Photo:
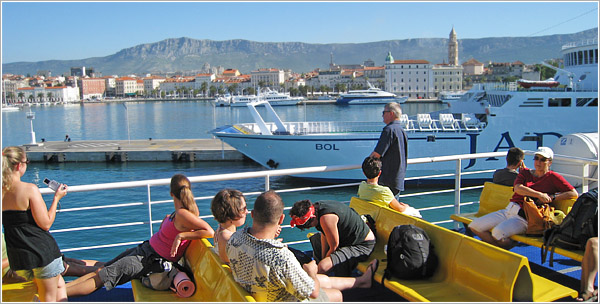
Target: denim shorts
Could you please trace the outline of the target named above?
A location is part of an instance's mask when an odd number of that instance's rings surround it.
[[[19,275],[29,281],[33,280],[34,277],[38,279],[47,279],[55,277],[61,274],[65,269],[63,263],[62,257],[58,257],[46,266],[35,268],[32,270],[19,270],[15,272]]]

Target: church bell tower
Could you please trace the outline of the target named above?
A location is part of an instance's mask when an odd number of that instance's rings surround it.
[[[458,61],[458,44],[456,32],[455,31],[453,26],[449,36],[448,51],[448,60],[449,64],[455,66],[459,64]]]

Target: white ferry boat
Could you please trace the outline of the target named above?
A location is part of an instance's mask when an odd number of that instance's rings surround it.
[[[561,82],[562,87],[542,90],[530,89],[518,89],[516,83],[507,85],[481,84],[465,94],[461,99],[450,103],[449,112],[419,114],[414,117],[403,116],[400,120],[408,136],[408,157],[412,158],[475,153],[483,151],[504,151],[514,146],[527,150],[535,150],[540,146],[553,146],[560,137],[567,134],[598,132],[598,90],[597,39],[563,47],[565,67],[557,72],[554,79]],[[280,169],[302,167],[360,164],[372,151],[384,126],[383,122],[342,122],[328,121],[306,122],[282,122],[271,107],[264,103],[248,103],[248,109],[252,111],[255,122],[220,127],[212,131],[214,135],[265,167]],[[361,180],[365,177],[359,169],[351,172],[329,172],[321,174],[300,175],[311,179],[326,180]],[[489,158],[469,161],[460,165],[467,170],[497,169],[505,166],[505,159]],[[456,169],[452,164],[423,164],[408,166],[409,173],[426,170],[436,172]],[[261,104],[266,106],[273,123],[266,123],[254,107]]]
[[[304,97],[293,97],[288,93],[282,93],[272,90],[269,88],[263,88],[258,95],[233,95],[227,94],[221,97],[217,98],[216,102],[217,106],[230,106],[235,107],[246,106],[248,103],[253,102],[260,100],[264,100],[268,102],[273,106],[296,105],[304,101]]]
[[[392,102],[404,103],[408,97],[399,97],[395,94],[388,92],[382,90],[373,86],[367,81],[368,89],[364,90],[351,90],[346,93],[341,93],[339,98],[337,99],[336,103],[340,105],[367,104],[384,104]]]

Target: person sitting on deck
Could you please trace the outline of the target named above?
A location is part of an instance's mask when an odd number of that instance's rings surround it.
[[[498,184],[512,187],[520,169],[526,168],[523,161],[524,157],[524,152],[520,148],[516,147],[511,147],[507,153],[506,159],[507,165],[505,168],[499,169],[494,172],[492,182]]]
[[[232,235],[236,230],[236,228],[245,224],[246,218],[248,211],[244,195],[240,191],[231,189],[223,189],[215,195],[211,202],[211,210],[215,220],[219,223],[214,236],[214,247],[222,261],[228,264],[229,262],[226,251],[226,245]]]
[[[268,191],[261,194],[256,200],[251,214],[253,221],[252,226],[235,232],[231,237],[226,246],[234,279],[259,302],[270,301],[296,301],[341,302],[343,298],[341,291],[352,288],[370,288],[373,282],[372,278],[379,264],[377,259],[373,260],[369,266],[367,271],[359,277],[331,277],[321,274],[317,274],[318,267],[314,261],[301,265],[287,246],[275,239],[279,233],[280,227],[285,217],[283,213],[284,204],[280,196],[273,191]]]
[[[153,235],[150,240],[144,242],[136,247],[128,249],[110,261],[106,263],[104,267],[97,272],[85,275],[67,284],[67,293],[69,297],[87,295],[104,286],[108,290],[135,279],[139,279],[150,272],[151,268],[156,267],[155,263],[160,263],[160,267],[166,263],[175,263],[179,261],[192,240],[213,237],[214,231],[211,226],[199,217],[199,212],[191,188],[191,184],[188,178],[180,174],[176,174],[171,178],[170,190],[175,210],[172,214],[168,215],[163,219],[158,232]]]
[[[556,200],[562,200],[574,198],[578,196],[577,192],[572,185],[559,174],[550,170],[553,157],[553,151],[547,147],[539,147],[535,153],[534,160],[535,171],[525,168],[521,169],[514,183],[514,193],[507,207],[504,209],[496,211],[475,219],[468,226],[481,240],[508,250],[514,246],[510,238],[512,235],[525,233],[527,229],[528,223],[525,217],[524,211],[521,207],[526,196],[539,200],[542,203],[550,203]]]
[[[362,164],[362,170],[368,180],[362,181],[359,186],[357,195],[361,199],[381,205],[411,216],[422,218],[421,214],[417,209],[397,200],[391,190],[386,186],[379,185],[378,181],[381,174],[382,163],[380,158],[370,156],[365,158]]]
[[[367,260],[375,246],[375,235],[359,214],[347,205],[341,202],[324,200],[313,203],[309,200],[303,200],[295,203],[289,213],[292,218],[290,223],[292,227],[296,226],[302,230],[314,227],[320,232],[309,237],[313,250],[313,256],[318,265],[318,273],[326,274],[332,271],[338,276],[350,276],[358,263]]]

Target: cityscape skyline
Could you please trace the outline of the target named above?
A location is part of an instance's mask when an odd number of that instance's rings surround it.
[[[490,37],[541,36],[555,34],[573,33],[598,27],[598,3],[594,1],[564,2],[371,2],[180,2],[173,3],[149,2],[6,2],[2,3],[2,63],[53,60],[72,60],[111,55],[123,49],[146,43],[152,43],[171,38],[187,37],[195,39],[223,40],[238,39],[265,42],[356,43],[417,38],[446,38],[452,27],[456,29],[460,40]],[[24,23],[24,17],[36,21]],[[41,28],[45,24],[55,25]]]

